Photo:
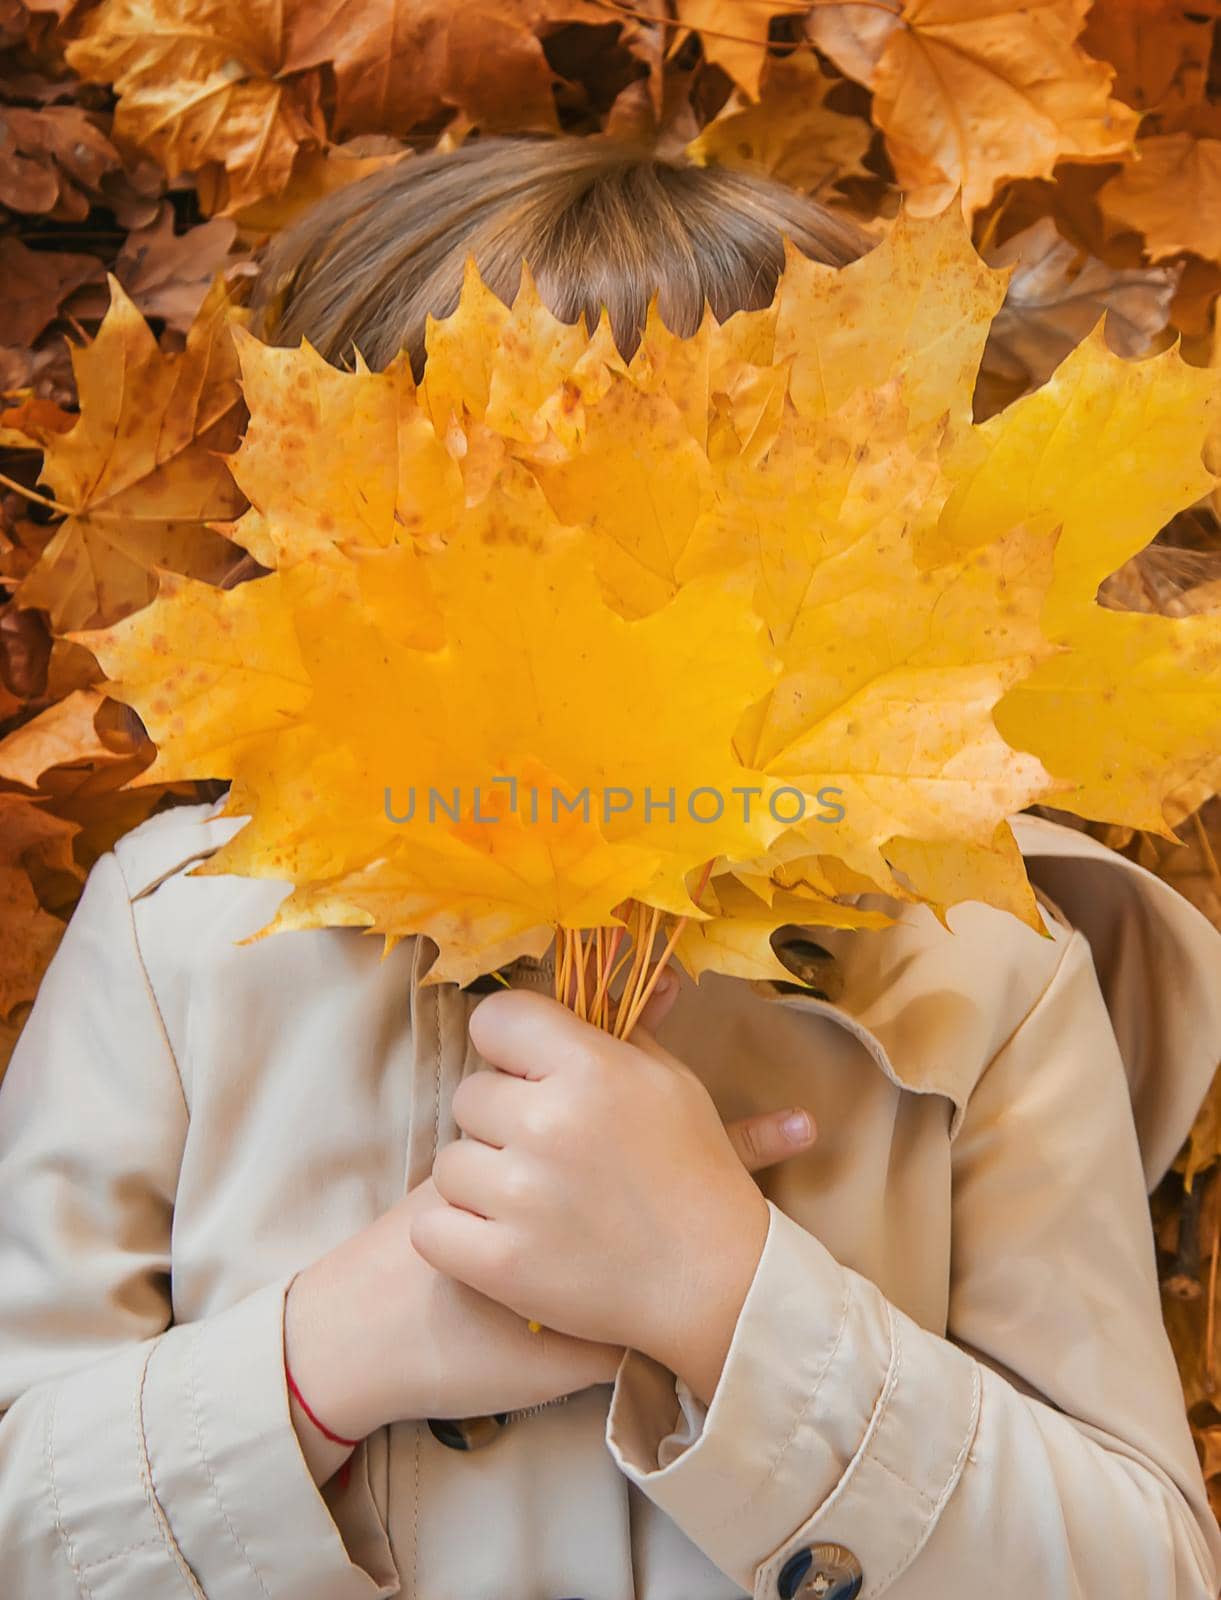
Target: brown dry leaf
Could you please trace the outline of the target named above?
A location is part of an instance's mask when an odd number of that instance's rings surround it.
[[[1202,1458],[1201,1465],[1210,1496],[1210,1501],[1217,1503],[1221,1501],[1221,1424],[1198,1431],[1196,1437],[1201,1448]]]
[[[150,223],[129,232],[115,262],[114,273],[143,316],[161,318],[167,326],[185,334],[193,321],[214,278],[229,265],[238,228],[232,219],[214,218],[183,233],[175,234],[173,206],[165,199],[159,205],[156,217]]]
[[[20,865],[30,872],[60,871],[73,875],[80,881],[84,875],[74,859],[73,840],[77,830],[75,825],[55,815],[40,798],[0,790],[0,864]]]
[[[544,27],[581,22],[605,26],[609,14],[590,0],[473,0],[458,7],[446,0],[378,0],[356,7],[339,0],[318,0],[289,8],[283,72],[331,65],[336,83],[336,109],[332,134],[339,139],[365,132],[403,134],[455,111],[485,131],[554,131],[559,129],[552,86],[558,76],[547,60],[540,35]]]
[[[827,17],[818,14],[813,38],[846,71],[874,90],[874,120],[883,131],[896,174],[916,215],[939,211],[959,188],[968,215],[988,203],[1002,178],[1050,175],[1058,160],[1094,161],[1121,154],[1132,145],[1138,118],[1109,94],[1113,69],[1087,56],[1078,41],[1090,0],[1048,0],[1034,8],[1015,0],[982,8],[973,0],[907,0],[892,18],[870,6],[829,7]]]
[[[559,76],[544,52],[543,33],[569,23],[606,27],[607,12],[591,0],[498,0],[455,7],[446,0],[381,0],[357,7],[330,0],[235,8],[225,0],[101,0],[66,51],[70,65],[93,81],[113,84],[119,97],[115,136],[154,154],[169,175],[194,171],[204,213],[229,215],[286,189],[298,157],[355,134],[405,135],[420,127],[435,128],[454,115],[485,131],[558,131],[554,86]],[[334,115],[328,130],[322,106],[323,70],[334,87]]]
[[[1180,281],[1171,310],[1171,319],[1175,327],[1189,340],[1207,337],[1211,329],[1213,310],[1221,293],[1221,264],[1188,255],[1183,261]]]
[[[1163,1318],[1175,1356],[1188,1412],[1203,1418],[1205,1427],[1216,1420],[1215,1408],[1221,1397],[1218,1333],[1221,1329],[1221,1320],[1214,1312],[1212,1349],[1207,1338],[1209,1323],[1208,1291],[1213,1240],[1216,1236],[1218,1202],[1221,1197],[1221,1182],[1215,1169],[1209,1176],[1194,1223],[1199,1254],[1198,1279],[1204,1292],[1191,1298],[1162,1293]],[[1215,1299],[1221,1299],[1221,1274],[1218,1274]],[[1200,1430],[1192,1428],[1198,1439]]]
[[[1150,258],[1156,261],[1187,251],[1213,262],[1221,262],[1221,138],[1208,138],[1186,130],[1147,137],[1138,142],[1136,156],[1099,191],[1099,202],[1106,216],[1114,223],[1143,233]]]
[[[634,78],[618,92],[604,118],[603,130],[608,136],[634,139],[649,144],[662,157],[678,156],[696,136],[701,125],[718,110],[724,97],[719,73],[706,73],[702,59],[691,59],[691,52],[672,52],[668,59],[664,54],[662,32],[658,27],[653,54],[643,44],[638,55],[650,67],[646,75]],[[708,99],[704,92],[715,81],[717,93]]]
[[[0,347],[0,395],[10,398],[24,396],[50,400],[67,405],[74,399],[69,346],[65,339],[52,330],[32,348]]]
[[[23,449],[45,446],[53,435],[69,431],[76,421],[76,416],[49,399],[32,398],[0,412],[0,447]]]
[[[990,207],[975,219],[975,237],[980,250],[987,250],[1048,217],[1062,237],[1087,255],[1095,256],[1113,267],[1134,268],[1147,265],[1138,237],[1128,233],[1118,240],[1097,205],[1097,191],[1122,164],[1117,160],[1109,163],[1079,164],[1067,160],[1058,164],[1050,178],[1018,179],[1006,183]]]
[[[1221,300],[1214,303],[1210,316],[1210,325],[1203,340],[1206,365],[1221,375]],[[1210,469],[1221,475],[1221,418],[1220,416],[1206,447],[1205,459]],[[1208,502],[1214,519],[1214,551],[1221,560],[1221,519],[1221,482],[1213,488]],[[1211,603],[1211,595],[1206,598],[1206,603]]]
[[[77,690],[25,723],[0,741],[0,778],[33,789],[38,787],[40,778],[48,769],[69,763],[114,759],[112,753],[96,731],[95,718],[106,697],[96,689]]]
[[[1145,355],[1166,327],[1178,277],[1178,268],[1152,267],[1122,270],[1080,251],[1059,235],[1051,218],[1044,217],[1020,233],[982,253],[992,267],[1014,268],[1001,309],[994,320],[983,358],[976,408],[978,416],[991,415],[998,407],[1045,380],[1106,312],[1105,333],[1109,347],[1127,359]]]
[[[1221,1156],[1221,1069],[1220,1067],[1198,1111],[1189,1135],[1183,1170],[1184,1185],[1190,1190],[1197,1174],[1213,1165]]]
[[[85,220],[99,193],[104,177],[120,167],[119,154],[93,115],[74,105],[57,106],[35,109],[0,105],[0,203],[18,212],[47,216],[56,220]]]
[[[83,869],[87,869],[120,838],[175,797],[188,803],[200,799],[198,788],[189,783],[129,789],[118,787],[142,769],[118,764],[100,769],[106,781],[78,780],[74,785],[61,780],[64,775],[57,775],[52,800],[56,813],[80,827],[74,839],[75,850]],[[75,901],[75,896],[52,908],[57,915],[68,916]]]
[[[877,0],[877,4],[814,4],[806,17],[804,27],[805,35],[848,76],[863,84],[871,82],[890,35],[899,23],[901,0]]]
[[[30,1002],[23,1002],[14,1008],[13,1016],[14,1020],[7,1022],[0,1021],[0,1082],[1,1082],[20,1035],[24,1021],[30,1009]]]
[[[39,611],[24,609],[9,603],[0,612],[0,680],[11,695],[23,702],[38,699],[45,695],[51,642],[44,614]]]
[[[28,876],[20,867],[0,864],[0,1019],[7,1020],[18,1004],[33,1000],[44,972],[64,931],[64,923],[47,913],[39,903]]]
[[[58,315],[65,299],[84,283],[104,280],[104,265],[97,257],[80,253],[29,250],[16,236],[0,237],[0,282],[6,286],[4,296],[0,303],[0,345],[30,345]]]
[[[1206,85],[1215,18],[1220,12],[1215,0],[1093,0],[1081,42],[1089,53],[1116,68],[1115,95],[1126,104],[1141,112],[1169,113],[1199,100]]]
[[[1217,926],[1221,929],[1221,867],[1218,863],[1218,848],[1221,844],[1221,800],[1211,798],[1202,808],[1176,824],[1176,834],[1182,842],[1178,845],[1157,841],[1155,871],[1181,893]]]
[[[78,886],[84,875],[73,856],[73,840],[78,831],[76,824],[56,816],[34,798],[0,792],[0,1019],[9,1021],[17,1005],[33,1000],[39,981],[63,931],[63,922],[46,912],[35,890],[34,878],[60,877]]]
[[[701,165],[716,164],[766,172],[799,190],[821,192],[846,177],[866,174],[862,161],[873,137],[870,125],[859,117],[845,115],[828,107],[825,100],[837,81],[827,76],[811,52],[767,60],[757,104],[740,95],[687,146],[687,154]]]
[[[68,514],[18,593],[22,605],[46,608],[58,630],[101,624],[147,603],[155,591],[154,568],[165,567],[216,582],[235,558],[231,545],[206,524],[234,515],[244,503],[219,454],[235,445],[243,417],[230,327],[240,317],[228,301],[222,280],[216,280],[180,353],[165,355],[117,280],[111,277],[112,304],[95,340],[72,351],[82,415],[73,430],[48,440],[40,479]]]
[[[698,0],[675,0],[675,12],[680,23],[687,29],[699,33],[705,61],[718,67],[754,101],[760,97],[762,76],[766,65],[770,25],[773,18],[801,16],[809,10],[809,5],[798,0]],[[680,46],[687,35],[680,31],[676,36],[676,46]]]

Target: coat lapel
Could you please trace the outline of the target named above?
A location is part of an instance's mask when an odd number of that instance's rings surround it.
[[[1029,875],[1051,918],[1080,931],[1088,941],[1124,1064],[1148,1188],[1155,1188],[1185,1140],[1221,1058],[1221,931],[1168,883],[1080,830],[1022,812],[1009,819]],[[976,1024],[982,997],[1000,1005],[1005,954],[999,944],[1025,945],[1031,973],[1046,968],[1034,946],[1047,944],[1014,918],[999,919],[981,943],[964,931],[947,933],[926,910],[879,897],[864,897],[900,917],[896,927],[858,936],[851,930],[815,928],[814,935],[832,959],[836,977],[810,973],[826,995],[794,994],[765,979],[751,985],[771,1003],[824,1014],[858,1036],[888,1079],[911,1092],[944,1094],[954,1103],[950,1137],[956,1133],[983,1063],[971,1045],[984,1034]],[[938,947],[931,965],[915,959],[910,931],[923,920],[922,942]],[[950,921],[963,931],[971,919],[952,908]]]

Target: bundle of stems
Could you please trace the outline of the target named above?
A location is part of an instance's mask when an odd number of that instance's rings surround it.
[[[635,899],[622,902],[614,911],[623,920],[618,927],[587,930],[562,928],[556,930],[554,996],[582,1018],[624,1040],[629,1038],[672,955],[689,918],[678,917],[659,955],[652,955],[664,912]],[[630,966],[622,992],[617,998],[611,994],[611,984],[627,962]],[[710,860],[704,867],[693,901],[698,905],[713,864]]]

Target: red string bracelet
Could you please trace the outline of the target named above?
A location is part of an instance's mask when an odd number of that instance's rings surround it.
[[[313,1424],[329,1439],[339,1444],[354,1448],[361,1442],[345,1438],[333,1432],[323,1424],[310,1407],[300,1390],[285,1359],[285,1372],[290,1389]]]

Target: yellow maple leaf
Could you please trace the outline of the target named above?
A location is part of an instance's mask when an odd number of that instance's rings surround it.
[[[429,326],[426,373],[417,390],[402,357],[383,373],[330,371],[312,349],[267,351],[239,338],[251,427],[230,463],[254,504],[234,530],[275,571],[229,592],[170,577],[158,602],[102,634],[86,634],[120,696],[136,703],[160,749],[148,781],[209,774],[233,779],[226,812],[251,820],[200,872],[246,872],[293,886],[269,931],[338,923],[398,938],[425,931],[442,949],[434,977],[470,977],[511,953],[539,952],[549,932],[622,924],[626,902],[653,908],[690,968],[776,975],[769,940],[784,922],[875,927],[850,898],[879,891],[944,912],[960,898],[986,899],[1042,927],[1006,818],[1037,799],[1086,806],[1096,763],[1109,762],[1118,811],[1145,816],[1149,794],[1204,781],[1216,618],[1125,618],[1096,606],[1097,583],[1212,482],[1200,461],[1209,378],[1172,357],[1126,364],[1091,340],[1040,391],[977,428],[970,419],[974,375],[1004,280],[976,257],[957,208],[932,220],[901,219],[875,252],[838,274],[791,255],[771,305],[681,338],[666,330],[656,305],[630,362],[609,343],[605,316],[592,334],[552,317],[526,273],[513,306],[502,305],[470,267],[455,314]],[[1127,742],[1108,743],[1109,692],[1134,635],[1147,622],[1124,711]],[[1026,738],[1023,705],[1044,706],[1037,739]],[[1084,716],[1103,730],[1097,742],[1073,735]],[[1048,683],[1068,697],[1049,720]],[[1182,693],[1189,665],[1205,688]],[[701,790],[715,815],[684,803]],[[364,482],[347,461],[374,463]]]
[[[536,514],[530,541],[517,540],[512,476],[460,519],[446,546],[425,563],[445,644],[433,650],[414,648],[381,629],[361,600],[358,570],[340,563],[300,561],[227,592],[168,578],[164,597],[107,631],[73,635],[94,650],[111,677],[110,692],[137,705],[160,749],[145,781],[210,774],[235,779],[230,811],[254,817],[205,869],[273,876],[304,885],[275,927],[344,919],[392,934],[427,931],[443,946],[442,972],[471,971],[490,949],[553,926],[610,924],[614,907],[631,893],[678,914],[693,912],[685,878],[715,855],[754,856],[782,829],[763,803],[771,787],[734,758],[730,735],[744,708],[766,690],[775,673],[747,587],[716,576],[689,585],[665,607],[637,622],[620,617],[601,601],[583,539]],[[762,799],[749,820],[726,800],[749,782]],[[550,789],[525,782],[530,769],[555,775]]]
[[[360,356],[352,373],[328,364],[305,339],[297,350],[266,345],[242,328],[234,333],[250,420],[239,447],[226,460],[250,502],[250,509],[226,531],[263,565],[280,567],[349,551],[355,546],[386,550],[402,535],[437,545],[459,511],[464,494],[461,474],[415,398],[415,386],[405,354],[379,373],[371,373]],[[324,447],[325,440],[343,438],[350,446],[341,455]]]
[[[1047,0],[1034,7],[1014,1],[981,6],[974,0],[885,0],[877,6],[825,5],[812,12],[811,35],[849,75],[858,76],[873,92],[873,118],[883,131],[896,174],[913,210],[925,215],[942,209],[958,190],[969,215],[988,203],[1003,178],[1049,176],[1058,160],[1099,161],[1121,154],[1133,144],[1139,116],[1110,95],[1114,68],[1086,54],[1079,41],[1091,0]]]
[[[753,980],[793,981],[794,973],[776,957],[771,937],[778,928],[790,924],[880,930],[894,920],[882,912],[822,897],[787,892],[774,886],[766,897],[757,894],[730,873],[713,876],[700,899],[701,906],[711,906],[710,916],[685,922],[674,950],[688,971],[697,979],[705,970]]]
[[[244,502],[221,457],[236,442],[243,417],[231,333],[245,313],[231,305],[222,279],[215,279],[179,353],[163,354],[143,317],[111,274],[109,308],[94,340],[71,351],[81,413],[70,430],[47,434],[40,478],[66,515],[38,562],[16,592],[20,605],[44,607],[59,630],[102,624],[148,602],[155,590],[154,570],[160,566],[215,582],[234,561],[235,551],[208,523],[234,514]]]
[[[856,872],[895,887],[880,846],[894,835],[987,842],[1002,818],[1050,791],[1043,764],[1011,749],[994,725],[990,708],[1051,649],[1037,623],[1051,575],[1051,530],[1008,526],[967,560],[953,552],[937,567],[916,565],[914,529],[934,516],[945,493],[937,460],[944,426],[913,446],[911,420],[903,400],[906,350],[894,363],[901,375],[827,414],[817,402],[836,391],[825,375],[814,398],[792,359],[789,383],[806,405],[779,411],[764,450],[753,427],[745,450],[702,450],[669,395],[636,389],[636,362],[587,407],[580,451],[535,462],[536,474],[562,520],[584,515],[605,595],[625,615],[643,615],[700,574],[745,568],[785,670],[773,691],[750,711],[738,731],[737,748],[753,767],[808,793],[834,787],[852,820],[837,842],[842,860]],[[804,284],[799,272],[781,286],[778,323],[796,322]],[[928,373],[912,386],[926,416]]]
[[[1067,785],[1054,803],[1081,815],[1171,834],[1162,803],[1176,788],[1214,769],[1221,740],[1221,666],[1215,617],[1128,616],[1096,605],[1099,583],[1150,542],[1173,513],[1203,497],[1215,481],[1202,462],[1221,391],[1217,373],[1188,366],[1174,350],[1140,362],[1123,361],[1108,349],[1099,328],[1064,361],[1047,384],[959,439],[945,466],[954,486],[937,526],[923,533],[923,559],[934,559],[994,534],[1017,519],[1056,533],[1055,572],[1041,619],[1042,630],[1062,648],[1009,690],[996,709],[996,724],[1009,743],[1036,754]]]

